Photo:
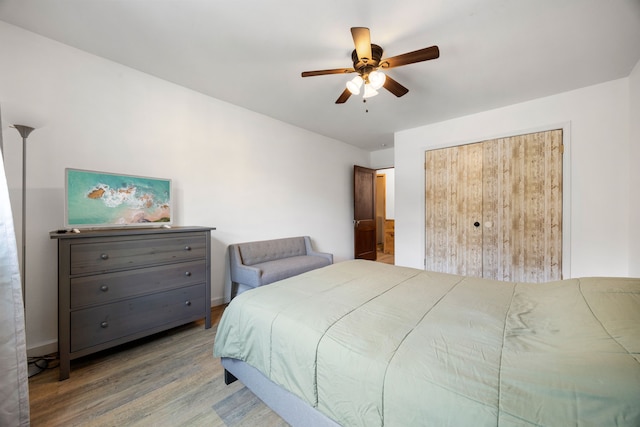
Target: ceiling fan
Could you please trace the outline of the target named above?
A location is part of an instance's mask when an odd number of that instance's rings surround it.
[[[382,60],[383,48],[375,44],[371,44],[369,27],[352,27],[351,32],[355,47],[352,53],[353,68],[342,68],[302,72],[302,77],[306,77],[333,74],[359,73],[356,77],[347,83],[347,87],[334,103],[339,104],[345,103],[352,94],[359,94],[361,88],[364,84],[364,99],[378,94],[377,90],[383,87],[398,97],[405,95],[410,90],[380,71],[391,68],[439,58],[439,48],[435,45]]]

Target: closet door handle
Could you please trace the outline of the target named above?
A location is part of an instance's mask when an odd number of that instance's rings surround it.
[[[473,224],[475,228],[476,226],[476,228],[480,226],[480,223],[477,221]]]

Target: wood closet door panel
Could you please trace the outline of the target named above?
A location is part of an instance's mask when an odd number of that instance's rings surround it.
[[[475,227],[473,223],[482,222],[482,143],[427,151],[425,156],[426,210],[426,254],[425,269],[434,271],[482,277],[482,226]]]
[[[483,249],[483,277],[511,281],[538,282],[561,279],[562,215],[562,130],[556,130],[487,141],[483,143],[484,182],[483,187],[484,242]]]
[[[563,156],[564,150],[562,129],[551,132],[546,138],[547,150],[551,150],[549,155],[545,156],[545,172],[547,175],[547,184],[545,187],[545,204],[546,208],[545,223],[544,227],[547,231],[547,239],[545,247],[545,270],[546,276],[545,280],[559,280],[563,279],[562,271],[563,223]]]

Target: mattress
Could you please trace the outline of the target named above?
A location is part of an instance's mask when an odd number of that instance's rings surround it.
[[[640,280],[623,278],[583,278],[538,284],[512,283],[438,273],[359,260],[338,263],[241,294],[230,303],[220,322],[214,346],[214,356],[242,360],[260,371],[264,376],[343,426],[484,425],[516,426],[529,425],[562,426],[640,425]]]

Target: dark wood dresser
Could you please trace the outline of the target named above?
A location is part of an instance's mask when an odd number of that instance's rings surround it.
[[[60,363],[60,381],[69,377],[71,360],[133,340],[203,318],[205,319],[205,328],[211,328],[210,268],[211,238],[212,227],[173,227],[169,228],[135,228],[83,230],[79,233],[51,231],[50,238],[58,240],[58,340]]]

